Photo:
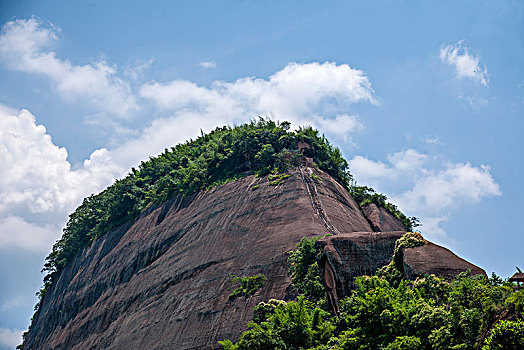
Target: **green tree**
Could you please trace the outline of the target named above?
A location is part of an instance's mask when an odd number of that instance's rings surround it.
[[[513,321],[507,320],[503,320],[496,324],[491,331],[489,336],[486,340],[485,345],[481,348],[484,350],[493,350],[497,349],[504,350],[513,350],[524,349],[524,321],[522,320]]]

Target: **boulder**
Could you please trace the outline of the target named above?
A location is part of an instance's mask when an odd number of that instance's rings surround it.
[[[448,249],[430,242],[427,242],[425,245],[417,247],[405,249],[403,253],[403,266],[405,277],[409,279],[413,279],[429,274],[434,274],[449,280],[457,276],[462,272],[470,270],[473,275],[479,274],[486,275],[485,271],[479,267],[459,257]]]

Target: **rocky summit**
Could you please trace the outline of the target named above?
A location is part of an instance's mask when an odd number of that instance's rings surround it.
[[[258,303],[272,299],[291,300],[297,296],[288,276],[287,255],[303,237],[331,235],[316,243],[323,255],[319,263],[332,305],[350,292],[352,279],[356,276],[371,274],[392,261],[397,240],[406,233],[402,222],[383,208],[374,204],[360,207],[345,187],[329,175],[310,164],[287,169],[287,176],[276,183],[263,176],[257,177],[253,175],[187,196],[175,196],[161,204],[148,206],[135,221],[121,224],[82,249],[66,266],[44,296],[23,344],[22,349],[199,349],[220,348],[218,341],[225,339],[237,340],[253,316],[253,309]],[[403,272],[409,279],[432,272],[450,278],[468,269],[477,274],[486,274],[483,270],[459,258],[447,249],[428,242],[424,245],[405,249],[401,258]],[[235,298],[229,297],[234,289],[233,276],[252,276],[263,273],[268,280],[251,296]]]

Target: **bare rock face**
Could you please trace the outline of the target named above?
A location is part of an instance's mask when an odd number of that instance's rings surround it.
[[[286,299],[290,284],[287,261],[287,252],[293,249],[302,237],[323,235],[329,232],[325,224],[319,217],[319,211],[338,230],[347,232],[372,230],[356,203],[342,186],[321,171],[313,170],[319,178],[314,184],[305,182],[298,169],[291,169],[291,175],[281,186],[269,186],[267,179],[251,176],[184,199],[176,198],[159,207],[147,209],[136,222],[121,227],[99,238],[72,260],[45,296],[24,344],[23,349],[204,349],[219,347],[216,341],[228,338],[236,341],[251,319],[253,307],[272,298]],[[228,299],[235,286],[231,283],[232,275],[251,276],[260,273],[266,274],[267,282],[254,296]]]
[[[372,227],[374,232],[399,231],[403,231],[406,229],[400,220],[399,220],[385,209],[376,205],[374,202],[361,208],[365,216],[370,223]]]
[[[433,274],[447,279],[451,279],[457,276],[462,272],[470,270],[473,275],[481,274],[486,275],[485,271],[477,266],[459,257],[449,250],[441,246],[428,242],[426,245],[405,249],[403,253],[403,265],[406,278],[412,279],[429,274]]]

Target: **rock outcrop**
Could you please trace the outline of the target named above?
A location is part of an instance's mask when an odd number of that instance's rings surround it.
[[[459,257],[449,250],[441,246],[429,242],[422,246],[412,248],[408,248],[403,251],[403,268],[406,278],[413,279],[429,274],[434,274],[447,279],[451,279],[457,276],[464,271],[470,270],[473,275],[481,274],[486,275],[485,271],[477,266]]]
[[[401,221],[395,217],[385,209],[376,205],[375,202],[362,207],[362,211],[369,222],[375,232],[398,231],[404,231],[405,228]]]
[[[23,345],[23,349],[202,349],[218,348],[218,340],[238,338],[253,315],[253,307],[272,298],[287,300],[295,295],[288,276],[287,256],[302,238],[336,233],[319,242],[323,251],[321,266],[332,299],[349,294],[353,277],[374,272],[391,261],[396,240],[404,233],[397,219],[378,207],[361,210],[345,188],[323,172],[310,168],[290,170],[290,176],[281,185],[271,186],[266,178],[247,177],[186,198],[175,198],[160,206],[147,208],[135,222],[126,224],[102,236],[85,248],[69,263],[44,297]],[[406,250],[404,258],[405,269],[413,276],[428,272],[449,272],[438,260],[450,258],[448,253],[429,245]],[[260,273],[267,277],[265,284],[252,296],[229,299],[233,289],[232,276],[252,276]],[[471,266],[466,264],[454,264],[455,271]]]
[[[348,296],[353,286],[353,279],[358,276],[375,274],[376,269],[388,264],[391,260],[394,252],[396,241],[406,232],[402,231],[397,231],[393,232],[360,232],[346,233],[334,236],[329,236],[319,240],[316,243],[317,249],[322,250],[319,266],[328,294],[330,309],[338,314],[338,300],[344,296]]]
[[[321,252],[319,267],[328,295],[329,310],[338,315],[338,303],[341,298],[349,296],[353,287],[354,277],[374,274],[378,269],[390,263],[393,258],[397,241],[406,231],[392,231],[390,232],[356,232],[324,237],[316,242],[316,246]],[[444,247],[426,241],[424,245],[405,249],[399,252],[402,261],[401,272],[405,278],[413,280],[428,274],[433,274],[449,280],[468,270],[474,275],[480,274],[486,275],[485,271],[477,266],[462,259]]]

